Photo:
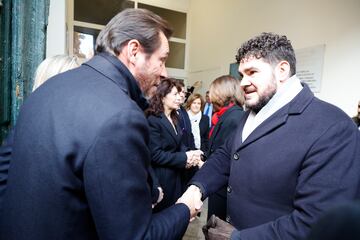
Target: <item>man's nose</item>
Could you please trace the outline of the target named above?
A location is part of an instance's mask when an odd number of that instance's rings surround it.
[[[247,86],[251,84],[248,78],[249,77],[244,76],[243,77],[240,82],[240,86],[242,87]]]
[[[163,80],[163,78],[167,78],[168,76],[168,75],[165,65],[164,65],[161,72],[160,76]]]

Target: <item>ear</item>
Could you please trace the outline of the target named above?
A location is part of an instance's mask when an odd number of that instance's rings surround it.
[[[137,56],[141,49],[141,46],[138,40],[134,39],[133,39],[129,41],[127,45],[127,53],[129,61],[131,64],[135,64],[136,60],[137,60]]]
[[[285,81],[289,78],[290,72],[290,64],[286,61],[280,61],[277,65],[275,71],[276,77],[280,82],[284,82]]]

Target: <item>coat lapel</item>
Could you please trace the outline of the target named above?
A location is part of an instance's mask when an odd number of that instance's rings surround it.
[[[243,148],[272,131],[273,129],[277,128],[286,122],[286,121],[288,117],[288,107],[284,107],[275,113],[258,126],[246,139],[241,145],[240,144],[239,150]],[[245,125],[242,125],[242,129],[243,127]],[[241,128],[241,132],[242,134],[242,130]]]
[[[129,95],[132,100],[134,100],[141,109],[144,110],[148,107],[148,103],[146,99],[143,95],[134,77],[123,63],[115,57],[105,53],[100,53],[95,56],[90,60],[83,64],[92,68],[103,75],[110,80],[120,87],[127,95]]]
[[[161,120],[161,123],[172,137],[174,141],[178,144],[181,138],[180,137],[180,133],[179,129],[175,124],[176,130],[178,134],[176,134],[174,129],[172,125],[163,112],[160,116]]]
[[[297,96],[291,101],[272,115],[262,123],[249,135],[247,139],[243,143],[241,137],[234,142],[235,149],[239,150],[245,147],[271,132],[275,129],[280,127],[285,124],[287,120],[290,115],[301,114],[310,103],[314,97],[313,93],[312,93],[307,85],[303,83],[303,88]],[[239,136],[242,136],[242,132],[249,112],[248,112],[246,117],[245,117],[240,125],[239,131]]]
[[[212,147],[213,143],[213,141],[216,137],[218,133],[221,128],[221,124],[222,125],[224,121],[231,112],[241,107],[237,106],[234,106],[230,108],[220,117],[220,118],[218,123],[215,125],[211,138],[209,140],[209,150]]]

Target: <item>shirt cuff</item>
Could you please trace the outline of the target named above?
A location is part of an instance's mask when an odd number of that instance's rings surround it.
[[[230,238],[230,240],[241,240],[240,235],[240,231],[236,230],[234,230],[231,235]]]

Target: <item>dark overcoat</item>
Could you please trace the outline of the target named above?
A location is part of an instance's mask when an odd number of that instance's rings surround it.
[[[148,149],[149,135],[148,123],[143,113],[145,101],[135,79],[124,65],[115,57],[104,54],[100,54],[78,68],[56,76],[46,82],[27,99],[22,108],[16,125],[13,154],[10,165],[8,183],[0,219],[0,239],[12,240],[71,239],[179,239],[185,231],[190,217],[188,208],[183,204],[179,204],[158,214],[152,214],[152,206],[151,191],[148,182],[148,169],[150,165],[150,153]]]
[[[218,122],[215,126],[211,136],[209,140],[209,146],[207,154],[207,157],[210,157],[212,153],[222,145],[223,145],[227,138],[234,134],[234,130],[236,129],[245,113],[241,107],[237,105],[235,105],[228,109],[220,118]],[[226,216],[227,206],[227,199],[226,184],[218,191],[209,197],[208,202],[208,219],[214,214],[225,221]]]
[[[180,127],[176,126],[177,133],[173,126],[163,113],[158,116],[150,115],[148,118],[150,129],[150,148],[152,160],[152,166],[157,177],[160,185],[163,189],[164,193],[164,199],[155,207],[155,211],[158,211],[173,205],[182,193],[182,183],[181,176],[186,167],[187,157],[185,152],[187,148],[181,143],[182,136]]]
[[[209,120],[208,116],[204,115],[202,115],[202,116],[199,123],[200,134],[201,142],[200,150],[203,151],[203,152],[205,155],[208,149],[209,141],[208,137],[209,133]],[[188,183],[197,171],[199,168],[196,166],[185,170],[182,175],[183,191],[184,193],[188,187]]]
[[[202,116],[199,123],[200,134],[201,142],[200,150],[201,150],[206,154],[207,150],[208,152],[209,144],[209,117],[205,115],[202,115]]]
[[[243,143],[241,138],[244,124],[248,115],[244,116],[234,135],[210,157],[210,161],[202,167],[195,176],[192,182],[202,188],[204,197],[218,190],[220,186],[228,182],[228,215],[227,220],[239,230],[233,233],[232,238],[244,240],[277,239],[304,239],[309,232],[312,225],[325,211],[338,204],[358,198],[360,170],[360,134],[352,120],[342,111],[336,107],[314,97],[306,84],[302,91],[291,101],[267,119],[250,134]]]
[[[178,124],[181,130],[182,139],[181,139],[183,144],[190,150],[194,150],[196,149],[195,147],[194,138],[192,133],[191,124],[188,114],[184,108],[182,107],[181,107],[176,111],[178,112],[179,124]]]

